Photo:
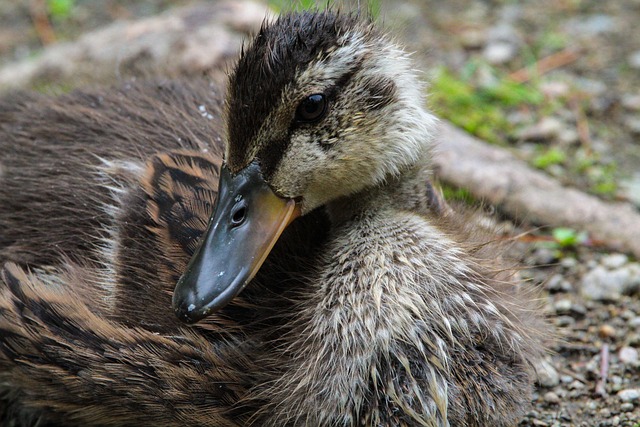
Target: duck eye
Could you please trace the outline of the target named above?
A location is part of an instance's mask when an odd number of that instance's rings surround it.
[[[326,97],[322,94],[314,94],[303,100],[299,105],[296,112],[296,120],[299,122],[308,123],[315,122],[323,118],[327,110],[327,104]]]

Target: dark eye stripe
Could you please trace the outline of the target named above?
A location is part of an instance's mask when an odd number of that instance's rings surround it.
[[[348,71],[347,71],[336,80],[333,85],[328,88],[325,92],[325,94],[329,100],[334,100],[338,94],[347,86],[352,79],[361,69],[365,58],[363,56],[358,59]]]

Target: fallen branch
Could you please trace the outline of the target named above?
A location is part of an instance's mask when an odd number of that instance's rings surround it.
[[[473,195],[499,207],[514,218],[527,220],[537,224],[568,227],[589,232],[592,238],[605,242],[612,248],[631,252],[640,258],[640,215],[634,207],[625,203],[606,202],[573,188],[564,187],[556,180],[542,172],[531,168],[523,161],[517,158],[507,150],[487,144],[446,122],[442,122],[434,160],[436,171],[441,179],[456,186],[469,189]]]
[[[540,76],[550,71],[569,64],[575,61],[579,58],[579,53],[574,49],[568,48],[541,59],[531,66],[526,67],[514,72],[509,75],[509,79],[519,83],[523,83]]]
[[[228,0],[175,9],[161,15],[136,21],[115,23],[103,29],[88,33],[75,42],[51,45],[37,60],[7,65],[0,69],[0,88],[28,87],[39,81],[63,83],[70,80],[76,86],[78,81],[109,82],[134,75],[158,73],[187,76],[217,69],[217,76],[225,77],[225,66],[236,58],[242,40],[246,33],[257,29],[268,11],[264,5],[247,1],[232,1]],[[489,145],[443,121],[438,149],[434,161],[439,177],[457,186],[467,188],[478,198],[483,198],[518,219],[526,219],[540,225],[567,226],[589,232],[593,241],[604,242],[610,247],[631,252],[640,259],[640,215],[631,205],[622,203],[607,203],[577,190],[565,187],[542,172],[534,170],[506,150]],[[541,60],[537,65],[538,74],[575,60],[577,53],[567,50]],[[516,80],[529,78],[529,74],[523,71],[511,76]],[[131,71],[143,69],[139,74]],[[589,133],[584,126],[581,132]]]

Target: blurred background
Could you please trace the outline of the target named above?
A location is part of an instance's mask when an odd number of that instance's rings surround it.
[[[432,85],[431,105],[439,115],[491,143],[512,145],[533,166],[544,170],[562,181],[609,200],[629,200],[640,206],[640,86],[640,0],[601,1],[597,0],[478,1],[460,0],[378,0],[368,3],[378,20],[388,27],[415,54]],[[153,16],[169,9],[197,3],[191,0],[0,0],[0,66],[38,56],[44,47],[57,42],[74,40],[84,33],[117,21]],[[263,3],[275,10],[311,7],[315,1],[270,0]],[[345,8],[353,9],[355,0]]]
[[[533,1],[409,0],[376,0],[361,4],[410,51],[430,85],[428,103],[435,113],[488,144],[507,149],[531,168],[608,203],[624,202],[640,208],[640,0],[537,0]],[[267,13],[316,7],[313,0],[228,1],[156,0],[0,0],[0,92],[21,88],[56,94],[84,85],[110,83],[157,73],[187,76],[207,72],[222,81],[246,36],[257,28]],[[518,235],[524,227],[530,233],[516,245],[517,257],[525,266],[521,276],[542,287],[546,313],[559,332],[546,368],[541,374],[534,408],[522,422],[521,426],[640,426],[640,264],[635,257],[589,239],[584,230],[555,226],[527,229],[525,211],[520,218],[500,217],[506,235]],[[446,198],[477,202],[467,189],[443,184]],[[354,11],[359,2],[333,1],[335,6]]]

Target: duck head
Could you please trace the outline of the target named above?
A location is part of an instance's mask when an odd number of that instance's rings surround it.
[[[270,23],[265,23],[251,44],[242,54],[230,80],[226,106],[227,144],[215,210],[201,243],[176,287],[173,298],[174,313],[183,321],[193,323],[224,306],[246,286],[256,273],[286,226],[297,217],[335,200],[359,193],[403,172],[425,158],[435,118],[424,109],[423,86],[417,77],[406,54],[370,23],[353,15],[324,12],[285,15]]]

